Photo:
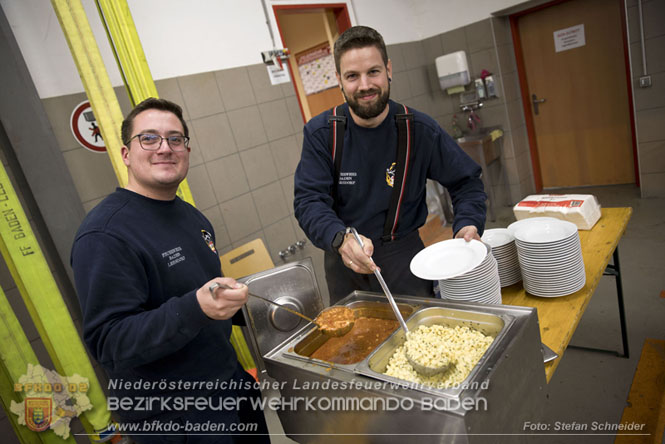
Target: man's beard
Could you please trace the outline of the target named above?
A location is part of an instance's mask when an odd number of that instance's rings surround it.
[[[363,119],[371,119],[378,116],[386,107],[388,103],[390,95],[390,84],[382,94],[380,89],[373,89],[364,91],[360,93],[357,93],[352,97],[347,96],[346,92],[342,90],[344,96],[353,112],[359,117]],[[364,105],[361,105],[356,97],[373,93],[379,93],[378,100],[372,103]]]

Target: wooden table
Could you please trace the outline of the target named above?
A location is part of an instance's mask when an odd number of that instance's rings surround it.
[[[538,297],[527,294],[520,283],[502,289],[503,304],[533,307],[537,308],[542,341],[559,355],[557,359],[545,364],[546,377],[549,382],[560,361],[601,278],[605,274],[614,275],[617,280],[617,293],[624,351],[623,355],[628,357],[628,348],[618,252],[618,244],[625,231],[632,212],[632,208],[603,208],[601,217],[592,230],[579,230],[586,275],[586,284],[582,289],[568,296],[553,298]],[[608,263],[613,256],[613,264]]]

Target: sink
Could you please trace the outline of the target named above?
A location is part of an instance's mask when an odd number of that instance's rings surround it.
[[[467,134],[459,138],[455,139],[459,144],[464,143],[477,142],[481,141],[490,135],[491,132],[497,129],[502,129],[499,127],[483,127],[473,133]]]

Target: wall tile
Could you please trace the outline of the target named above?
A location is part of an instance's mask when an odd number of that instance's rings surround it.
[[[200,210],[207,209],[216,205],[217,202],[208,173],[204,165],[198,165],[200,166],[190,167],[187,177],[187,181],[193,196],[196,206]]]
[[[442,46],[445,54],[446,54],[462,50],[466,51],[468,56],[469,49],[468,51],[465,28],[459,28],[446,32],[441,35]]]
[[[512,45],[512,38],[510,22],[508,17],[490,17],[495,39],[497,46],[505,45],[507,44]]]
[[[641,143],[639,144],[640,160],[640,171],[642,175],[653,173],[665,173],[665,139],[660,141]]]
[[[287,83],[280,84],[280,87],[285,98],[294,97],[296,96],[296,91],[294,85],[292,81],[290,81]]]
[[[408,74],[405,70],[401,72],[393,72],[393,75],[391,85],[391,98],[396,101],[404,101],[412,96],[410,84]]]
[[[176,78],[170,78],[155,81],[155,85],[157,89],[160,98],[166,99],[178,104],[183,108],[183,115],[186,121],[192,120],[189,113],[177,80]]]
[[[482,50],[471,53],[469,63],[472,70],[471,73],[471,78],[480,77],[481,72],[484,68],[491,73],[499,73],[499,67],[496,58],[495,49],[490,49]]]
[[[190,117],[193,119],[223,112],[224,108],[215,78],[212,72],[203,73],[178,77],[178,83],[188,110]]]
[[[518,126],[524,126],[526,123],[525,118],[522,101],[521,100],[516,100],[506,103],[506,106],[508,110],[508,114],[511,128],[514,128]]]
[[[519,79],[516,72],[512,72],[508,73],[500,74],[501,82],[496,85],[500,87],[497,90],[497,94],[503,98],[505,103],[509,103],[513,101],[520,100],[521,102],[521,94],[520,90]]]
[[[387,45],[387,49],[388,57],[391,62],[393,74],[398,73],[404,71],[410,67],[407,66],[402,53],[402,49],[405,44],[394,44],[392,45]]]
[[[280,183],[277,181],[251,192],[256,206],[262,226],[265,227],[289,215],[289,209],[284,196]]]
[[[211,161],[237,152],[235,141],[230,126],[228,116],[224,113],[220,113],[197,119],[192,121],[192,126],[196,134],[197,144],[195,147],[201,154],[204,161]]]
[[[266,246],[272,257],[274,263],[281,263],[278,253],[296,242],[296,237],[290,217],[288,216],[268,226],[264,227],[264,231],[267,242]]]
[[[252,65],[247,67],[254,94],[257,101],[259,103],[276,100],[284,97],[284,94],[280,85],[271,85],[266,65],[262,64],[258,64],[256,65]]]
[[[513,73],[517,73],[517,68],[514,50],[512,45],[502,45],[497,48],[501,73],[506,73],[508,72]]]
[[[219,205],[228,231],[231,242],[236,246],[242,245],[242,243],[236,245],[236,241],[261,229],[261,225],[257,211],[251,194],[247,193]]]
[[[627,8],[628,24],[630,44],[640,42],[639,24],[639,20],[638,9],[635,4]]]
[[[665,71],[659,73],[651,74],[652,86],[648,88],[640,88],[637,79],[634,83],[634,101],[636,110],[639,111],[661,107],[665,107]]]
[[[646,40],[645,44],[647,63],[648,70],[652,73],[661,72],[665,71],[665,35],[660,36]],[[663,26],[663,33],[665,34],[665,23]],[[637,66],[641,67],[641,63]]]
[[[290,121],[294,132],[298,133],[302,133],[303,129],[305,123],[303,117],[297,97],[295,95],[286,99],[286,105]]]
[[[240,157],[241,161],[246,172],[249,185],[252,190],[256,189],[273,182],[277,179],[277,169],[271,153],[271,149],[267,143],[258,147],[249,149],[241,152]]]
[[[662,122],[665,122],[665,107],[646,110],[636,112],[637,122],[637,128],[640,143],[661,140],[665,139],[665,127]]]
[[[665,172],[642,174],[640,185],[641,185],[641,196],[645,198],[653,198],[657,197],[661,198],[665,197]]]
[[[203,211],[202,212],[211,223],[215,231],[215,246],[219,254],[224,254],[219,251],[231,246],[231,243],[227,229],[219,206],[216,205]]]
[[[402,52],[404,58],[405,68],[410,69],[423,66],[426,62],[425,55],[422,43],[419,41],[415,41],[413,42],[409,42],[404,44]]]
[[[294,199],[294,177],[295,176],[291,175],[279,180],[282,190],[284,194],[285,201],[287,204],[289,211],[289,215],[294,213],[293,203]]]
[[[434,63],[431,63],[426,66],[428,81],[429,90],[431,91],[433,95],[437,95],[439,93],[443,93],[443,91],[441,90],[437,72],[436,67]]]
[[[54,134],[61,151],[67,151],[80,148],[81,146],[73,136],[70,125],[70,118],[75,107],[80,103],[88,99],[84,93],[76,94],[42,99],[42,102],[52,128]]]
[[[250,106],[250,107],[238,109],[227,113],[231,127],[236,143],[237,148],[241,150],[253,147],[268,142],[261,118],[258,106]]]
[[[82,202],[105,196],[114,191],[118,184],[113,168],[106,153],[94,153],[81,147],[81,148],[63,153],[65,161],[71,173],[73,181]]]
[[[249,187],[246,175],[238,154],[234,154],[229,156],[209,162],[205,166],[208,172],[217,202],[224,202],[237,197],[249,191]]]
[[[293,175],[301,157],[302,147],[301,145],[297,143],[295,136],[288,136],[288,137],[274,141],[270,143],[270,151],[277,169],[277,174],[279,178]]]
[[[256,104],[256,100],[254,96],[252,85],[250,81],[248,71],[245,66],[236,68],[221,70],[214,73],[217,84],[221,93],[221,97],[226,110],[232,110]]]
[[[432,101],[433,113],[434,116],[445,116],[455,114],[460,110],[455,105],[453,98],[444,91],[439,91],[435,93]]]
[[[665,34],[665,2],[656,0],[643,2],[643,18],[645,39],[650,39],[657,36],[661,36]]]
[[[514,154],[515,158],[519,157],[526,153],[530,153],[530,147],[528,135],[526,125],[515,127],[512,128],[512,137],[514,150]]]
[[[410,106],[428,115],[432,115],[433,107],[432,100],[429,94],[423,94],[412,98],[404,105]]]
[[[189,145],[191,149],[189,163],[190,161],[190,168],[194,166],[203,165],[204,161],[203,155],[201,149],[201,145],[197,136],[195,127],[194,122],[190,121],[186,121],[189,129],[189,134],[190,140]]]
[[[466,36],[466,40],[470,54],[482,50],[489,49],[494,47],[494,40],[489,18],[469,25],[464,28]]]
[[[514,158],[513,133],[510,129],[504,129],[504,133],[500,141],[500,146],[502,161],[507,159]]]
[[[412,95],[415,96],[428,93],[430,89],[429,88],[429,78],[427,72],[427,67],[423,66],[407,71],[407,74],[411,92]]]
[[[290,118],[289,113],[287,109],[285,100],[279,100],[265,103],[259,105],[259,110],[268,140],[271,141],[293,134],[293,129]]]
[[[131,104],[129,96],[126,88],[124,85],[113,88],[117,98],[119,106],[120,106],[122,115],[125,116],[129,114],[133,107]]]
[[[425,64],[433,66],[436,58],[444,54],[443,46],[442,44],[440,35],[436,35],[422,41],[424,55],[425,59]]]

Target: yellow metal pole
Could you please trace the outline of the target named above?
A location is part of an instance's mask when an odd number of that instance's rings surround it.
[[[23,330],[6,297],[4,292],[0,287],[0,400],[21,444],[60,444],[64,442],[72,444],[76,442],[71,435],[65,440],[55,434],[53,430],[38,433],[30,430],[25,425],[20,423],[18,415],[12,413],[11,407],[13,403],[19,404],[25,400],[25,392],[14,390],[16,382],[25,374],[29,364],[38,366],[39,362]]]
[[[116,175],[121,186],[125,186],[127,182],[127,171],[121,156],[122,143],[119,130],[123,119],[122,113],[99,51],[80,0],[52,0],[52,4],[57,15],[76,64],[84,87],[100,129]]]
[[[81,375],[89,380],[88,396],[94,407],[84,413],[80,418],[88,433],[92,434],[107,427],[111,422],[110,414],[106,408],[106,398],[75,327],[68,310],[12,184],[4,167],[0,165],[0,249],[11,274],[58,373],[64,376]]]

